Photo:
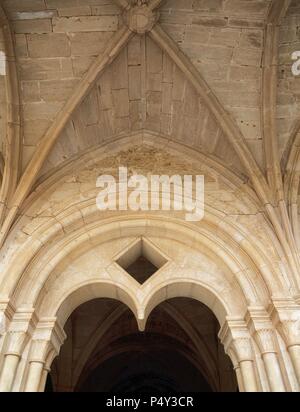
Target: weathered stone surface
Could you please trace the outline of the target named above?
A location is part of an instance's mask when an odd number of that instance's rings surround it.
[[[29,56],[31,57],[38,58],[42,57],[46,58],[53,57],[67,57],[71,54],[69,41],[67,35],[65,34],[52,33],[44,35],[34,34],[27,36],[28,48]]]
[[[292,59],[292,53],[296,51],[300,51],[299,28],[300,16],[300,11],[296,1],[292,1],[291,6],[288,11],[286,16],[283,20],[279,32],[278,78],[277,119],[277,128],[279,132],[280,148],[280,153],[282,156],[290,140],[291,134],[299,117],[300,104],[299,77],[293,75],[292,70],[292,66],[294,62]]]
[[[28,11],[40,11],[46,9],[44,0],[21,0],[23,1],[17,0],[4,0],[4,6],[7,11],[10,12],[19,11],[17,12]]]
[[[278,11],[283,3],[266,0],[166,0],[159,5],[162,27],[177,45],[158,29],[153,35],[133,36],[127,45],[129,34],[118,41],[114,33],[123,23],[120,8],[114,0],[5,0],[1,3],[13,29],[14,54],[6,21],[0,31],[0,173],[2,216],[0,259],[1,296],[0,307],[0,391],[41,391],[52,365],[54,390],[81,390],[81,376],[88,376],[93,365],[115,352],[120,355],[125,336],[127,354],[132,349],[146,353],[148,336],[155,336],[155,345],[167,337],[166,354],[161,359],[167,367],[180,366],[180,362],[167,362],[173,346],[190,356],[213,391],[237,391],[236,372],[240,391],[256,392],[299,391],[299,299],[297,295],[297,255],[300,195],[296,144],[286,171],[285,164],[294,126],[299,120],[300,84],[291,71],[291,53],[299,48],[300,0],[293,0],[279,28],[279,50],[276,134],[271,131],[274,121],[271,90],[262,81],[272,61],[264,58],[272,49],[262,50],[266,35],[265,26],[269,10]],[[96,206],[99,189],[96,184],[99,174],[117,175],[119,166],[128,166],[130,174],[203,175],[205,179],[205,215],[201,222],[187,222],[182,211],[99,211]],[[142,251],[145,243],[151,252],[169,262],[143,285],[133,280],[128,267],[120,268],[115,258],[130,251],[134,241]],[[146,13],[133,13],[130,30],[141,32],[149,28]],[[269,153],[268,140],[277,136],[283,160],[276,176],[269,176],[277,170],[272,156],[277,157],[275,143]],[[280,216],[275,207],[281,181],[285,181],[285,195],[289,204],[281,197]],[[113,35],[116,43],[102,66],[102,53]],[[148,313],[160,302],[148,319],[142,343],[138,346],[137,324],[143,331]],[[18,153],[17,141],[19,125],[22,151]],[[127,373],[131,364],[126,354],[124,362]],[[144,1],[130,0],[130,4],[140,6]],[[161,33],[160,46],[152,41]],[[53,366],[51,356],[61,355]],[[98,56],[99,67],[90,67]],[[65,333],[69,336],[64,347]]]
[[[84,16],[82,17],[71,17],[67,18],[61,17],[55,18],[51,21],[53,21],[53,31],[59,33],[72,32],[70,33],[83,32],[88,32],[95,31],[99,32],[104,31],[115,31],[118,27],[118,18],[114,16]]]
[[[69,97],[77,82],[76,78],[71,80],[50,80],[40,81],[40,93],[41,99],[48,102],[55,101],[65,101],[67,95]]]
[[[51,20],[49,19],[41,19],[37,20],[20,20],[13,22],[13,26],[15,33],[47,33],[52,32],[52,27]]]
[[[60,8],[58,9],[58,13],[59,17],[70,17],[87,16],[92,15],[92,11],[90,7],[91,6],[86,6],[82,5],[84,6],[72,7],[64,8]]]
[[[28,80],[46,80],[66,78],[73,76],[72,62],[68,59],[52,58],[54,59],[42,58],[33,60],[31,59],[22,59],[20,63],[20,73],[21,79]]]
[[[113,33],[111,32],[90,32],[86,33],[72,33],[70,36],[70,40],[71,52],[72,56],[92,56],[92,55],[96,56],[100,54],[104,49],[109,39]]]
[[[22,82],[22,96],[25,102],[36,102],[41,100],[40,95],[40,87],[39,82],[35,81],[29,81],[25,82]]]

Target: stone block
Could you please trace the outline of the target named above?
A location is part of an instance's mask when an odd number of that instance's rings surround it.
[[[50,103],[42,102],[34,103],[36,102],[32,103],[29,103],[24,105],[24,110],[23,112],[24,116],[24,120],[36,120],[40,119],[47,120],[51,119],[53,120],[59,111],[63,107],[63,103],[61,102]]]
[[[57,16],[57,10],[45,10],[41,11],[21,11],[11,12],[9,17],[13,20],[30,20],[47,19],[51,19],[56,16]]]
[[[117,90],[113,90],[112,93],[115,110],[115,116],[118,117],[125,117],[129,116],[129,100],[128,89],[121,89]]]
[[[22,97],[25,102],[36,102],[41,100],[40,95],[40,91],[39,82],[37,81],[27,81],[25,82],[21,82]]]
[[[28,120],[24,121],[23,126],[24,139],[24,143],[28,145],[36,145],[41,137],[42,137],[50,126],[51,122],[49,120],[45,119],[41,119],[37,120]]]
[[[99,15],[103,16],[108,15],[117,15],[121,14],[121,10],[116,4],[112,3],[113,4],[105,4],[101,5],[93,6],[91,8],[92,15]]]
[[[57,17],[52,20],[53,26],[53,31],[57,33],[72,32],[90,32],[97,31],[95,32],[108,31],[116,31],[118,27],[118,16],[83,16],[81,17]]]
[[[193,9],[196,11],[203,11],[218,12],[222,12],[223,10],[223,0],[195,0],[193,3]]]
[[[236,47],[238,44],[241,34],[241,30],[237,29],[223,28],[225,29],[213,29],[209,39],[209,44],[216,46],[223,46]]]
[[[65,34],[55,33],[51,33],[47,34],[32,34],[27,36],[28,47],[29,57],[66,57],[70,56],[71,52],[68,38]]]
[[[193,19],[193,24],[208,27],[226,27],[228,24],[228,18],[226,17],[201,17],[195,16]]]
[[[132,100],[137,100],[141,99],[141,67],[139,66],[129,66],[128,70],[129,82],[129,99]]]
[[[128,50],[128,65],[140,65],[141,63],[141,37],[139,36],[135,36],[129,43],[127,48]]]
[[[189,43],[189,42],[205,44],[207,43],[210,37],[210,31],[200,26],[193,24],[192,26],[187,28],[185,32],[184,38],[184,42]]]
[[[15,52],[19,59],[20,58],[28,57],[27,40],[25,35],[23,34],[16,34],[15,37]]]
[[[152,40],[148,39],[147,40],[146,45],[147,65],[147,71],[150,73],[159,73],[162,71],[163,53],[160,47],[153,42]]]
[[[94,62],[95,58],[94,56],[85,56],[81,57],[76,57],[72,58],[72,63],[74,76],[77,77],[81,77],[86,73],[93,62]]]
[[[112,83],[112,88],[115,89],[122,89],[128,88],[128,69],[127,56],[126,49],[123,49],[121,52],[114,61],[111,67]]]
[[[186,26],[182,24],[181,25],[177,24],[162,24],[163,29],[178,43],[183,41],[185,36],[185,30]]]
[[[42,100],[47,101],[66,101],[67,99],[72,93],[78,81],[75,78],[70,80],[52,80],[40,81],[40,93]]]
[[[173,113],[172,112],[172,83],[163,83],[162,86],[162,113],[169,114]]]
[[[224,11],[227,12],[232,15],[242,15],[246,17],[250,15],[254,15],[265,16],[266,13],[268,9],[269,3],[268,1],[254,0],[227,0],[224,5]]]
[[[258,20],[246,18],[229,18],[229,22],[228,23],[229,27],[248,28],[264,28],[264,23],[262,20]]]
[[[261,31],[243,31],[241,35],[240,43],[240,47],[251,48],[262,48],[263,42],[263,32]]]
[[[247,66],[254,66],[259,67],[261,66],[262,58],[262,50],[253,48],[243,48],[237,47],[234,52],[233,59],[234,63]]]
[[[261,69],[257,67],[245,66],[231,66],[229,72],[230,80],[237,81],[251,80],[255,80],[260,79],[261,73]]]
[[[61,17],[68,17],[85,16],[89,16],[92,14],[91,7],[89,6],[79,6],[77,7],[59,8],[58,11],[58,16]]]
[[[36,33],[48,33],[52,32],[52,27],[51,20],[49,19],[40,19],[36,20],[18,20],[13,22],[13,26],[14,32],[18,34],[21,33],[33,34]]]
[[[147,89],[153,91],[162,91],[162,73],[147,73]]]
[[[71,54],[74,56],[96,56],[100,54],[104,50],[106,46],[108,41],[113,33],[111,32],[91,32],[87,33],[74,33],[70,34]]]
[[[49,80],[70,78],[74,78],[73,72],[72,63],[71,59],[63,58],[59,58],[55,59],[22,59],[20,66],[20,77],[24,80]]]
[[[142,120],[141,111],[142,107],[141,102],[140,100],[136,100],[134,101],[130,101],[130,119],[131,129],[133,130],[137,130],[141,128],[142,124]]]
[[[17,12],[26,11],[39,11],[44,10],[46,9],[44,0],[3,0],[3,5],[6,11],[8,12],[12,12],[19,11]]]
[[[149,115],[151,117],[155,116],[159,116],[161,112],[162,97],[162,93],[160,92],[154,92],[151,91],[147,93],[146,102],[147,100],[147,115]]]

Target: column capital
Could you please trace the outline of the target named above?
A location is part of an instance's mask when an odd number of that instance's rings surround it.
[[[1,301],[0,302],[0,338],[7,331],[9,324],[11,321],[14,315],[15,311],[15,307],[11,304],[9,300],[3,300]]]
[[[239,318],[227,318],[226,322],[223,325],[218,335],[225,348],[225,353],[230,354],[234,353],[234,354],[238,362],[247,361],[253,361],[254,357],[253,350],[251,342],[251,337],[248,331],[247,326],[244,320]]]
[[[10,354],[20,356],[28,340],[32,335],[38,321],[33,309],[18,309],[14,314],[7,331],[8,341],[8,346],[6,354]]]
[[[29,359],[29,362],[38,362],[45,363],[48,355],[51,350],[57,355],[58,355],[61,346],[66,338],[66,335],[63,329],[57,320],[57,318],[44,318],[39,321],[36,327],[32,338],[32,342]]]
[[[277,353],[277,346],[275,330],[270,317],[268,313],[264,307],[249,307],[245,317],[249,332],[256,342],[262,354],[271,353]]]
[[[286,343],[287,347],[298,345],[300,345],[300,306],[295,301],[291,299],[287,300],[288,299],[283,300],[277,300],[272,302],[268,309],[270,316],[275,327],[278,329]]]

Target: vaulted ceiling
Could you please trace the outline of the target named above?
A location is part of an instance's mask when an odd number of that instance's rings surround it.
[[[122,135],[145,131],[193,148],[217,161],[251,184],[264,204],[283,197],[283,176],[287,165],[293,164],[291,175],[298,160],[296,137],[298,133],[299,81],[291,72],[291,53],[299,47],[299,28],[300,10],[297,0],[158,0],[140,1],[114,0],[2,0],[2,31],[0,40],[1,58],[7,61],[6,69],[0,75],[1,88],[0,97],[1,152],[0,165],[3,173],[1,222],[6,218],[3,233],[7,233],[20,207],[38,180],[70,160],[106,141],[112,142]],[[136,17],[130,17],[135,6],[147,8],[146,3],[153,12],[145,17],[149,26],[135,34]]]

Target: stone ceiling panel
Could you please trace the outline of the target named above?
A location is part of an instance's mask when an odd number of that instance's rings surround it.
[[[226,0],[170,1],[165,3],[161,10],[160,22],[169,35],[174,39],[182,50],[199,70],[226,109],[231,113],[244,135],[248,145],[260,166],[264,169],[262,136],[260,119],[261,99],[260,95],[261,87],[264,18],[266,18],[270,1],[254,1]]]
[[[290,138],[297,120],[299,120],[300,106],[300,78],[292,74],[292,63],[293,65],[292,54],[297,51],[300,51],[300,38],[299,34],[300,22],[300,5],[298,0],[293,0],[289,9],[280,27],[279,44],[278,86],[277,109],[277,121],[280,155],[284,155],[285,149],[289,149]]]
[[[102,52],[108,40],[120,25],[120,10],[112,0],[8,0],[3,2],[6,11],[11,22],[15,37],[21,92],[23,119],[23,169],[25,168],[32,156],[40,139],[46,131],[57,114],[69,97],[75,85],[84,74],[96,56]]]
[[[46,173],[54,167],[58,167],[62,162],[94,146],[112,141],[117,137],[139,131],[146,130],[153,132],[198,150],[220,160],[226,165],[239,173],[244,171],[237,156],[211,114],[204,105],[193,87],[178,68],[162,50],[148,37],[136,36],[131,41],[99,79],[97,83],[74,114],[50,154],[41,174]]]

